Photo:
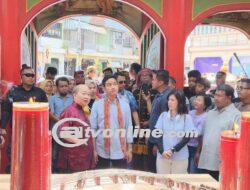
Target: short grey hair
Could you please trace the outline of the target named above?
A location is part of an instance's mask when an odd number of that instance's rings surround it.
[[[94,85],[97,86],[97,83],[93,80],[89,79],[91,80],[86,80],[85,83],[89,88],[90,85]]]
[[[86,85],[84,84],[80,84],[76,86],[75,86],[72,92],[73,95],[76,95],[82,87],[87,87],[88,89],[90,88]]]

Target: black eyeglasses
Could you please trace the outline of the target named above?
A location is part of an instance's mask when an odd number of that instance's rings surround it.
[[[126,84],[126,81],[120,81],[117,83],[122,84]]]
[[[23,73],[25,74],[21,74],[27,77],[31,77],[34,78],[35,76],[35,74],[31,73]]]

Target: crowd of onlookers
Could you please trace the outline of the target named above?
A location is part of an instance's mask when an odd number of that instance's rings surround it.
[[[111,68],[104,69],[101,84],[96,77],[96,69],[91,66],[85,71],[76,71],[72,77],[56,77],[58,71],[52,67],[48,68],[45,75],[45,80],[36,84],[34,70],[24,64],[20,72],[21,84],[10,89],[6,96],[1,98],[1,129],[0,133],[2,146],[7,145],[6,155],[10,158],[10,143],[6,143],[7,134],[12,132],[6,128],[12,121],[12,102],[27,101],[31,98],[38,102],[49,102],[50,112],[50,130],[60,120],[64,118],[79,118],[90,126],[93,131],[103,130],[95,136],[87,134],[84,129],[84,139],[68,138],[62,141],[72,144],[82,144],[73,148],[64,147],[53,141],[52,164],[52,172],[68,173],[101,168],[126,168],[161,173],[207,173],[218,180],[220,167],[220,135],[222,131],[232,129],[239,130],[235,126],[240,125],[241,112],[250,111],[250,79],[244,78],[238,81],[236,88],[226,84],[226,73],[219,71],[216,75],[216,87],[212,89],[210,83],[207,79],[202,77],[199,71],[193,70],[188,73],[188,86],[180,90],[176,88],[176,80],[165,70],[152,70],[142,67],[136,63],[132,63],[129,71],[119,71],[114,73]],[[129,132],[138,130],[146,133],[146,129],[153,131],[157,129],[163,132],[159,139],[150,133],[149,137],[131,136]],[[111,131],[122,129],[126,131],[126,135],[104,136],[104,129]],[[86,125],[82,125],[76,122],[65,122],[64,126],[79,126],[86,130]],[[190,136],[170,135],[183,133],[187,134],[191,131],[197,133],[195,137]],[[10,164],[5,171],[10,172]]]

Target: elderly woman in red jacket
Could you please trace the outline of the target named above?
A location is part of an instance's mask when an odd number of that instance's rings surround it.
[[[82,127],[82,132],[83,137],[82,139],[72,138],[66,138],[62,139],[63,142],[69,144],[80,144],[82,145],[70,148],[63,146],[59,147],[58,155],[57,168],[60,173],[69,173],[78,172],[91,169],[95,166],[94,159],[94,155],[93,139],[91,135],[85,135],[86,125],[85,126],[81,123],[76,121],[68,121],[64,122],[62,126],[73,127]],[[86,123],[89,124],[88,114],[84,113],[84,107],[89,105],[90,99],[90,92],[89,88],[85,85],[79,85],[74,88],[73,93],[74,102],[61,113],[60,119],[69,118],[77,118]]]

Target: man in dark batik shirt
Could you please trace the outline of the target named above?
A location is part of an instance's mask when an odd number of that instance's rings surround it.
[[[144,69],[139,73],[137,83],[138,89],[134,90],[133,94],[139,106],[138,115],[139,113],[140,124],[140,128],[143,129],[147,129],[148,127],[148,121],[150,117],[151,107],[151,103],[157,93],[157,91],[156,90],[152,90],[151,84],[152,78],[152,71],[148,69]],[[138,170],[148,171],[147,162],[147,156],[148,152],[147,150],[146,139],[144,138],[136,138],[134,139],[133,150],[133,169]]]

